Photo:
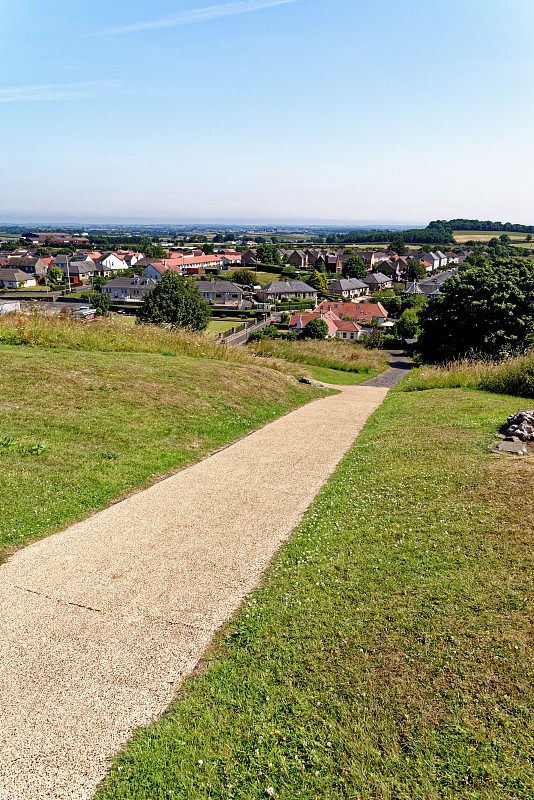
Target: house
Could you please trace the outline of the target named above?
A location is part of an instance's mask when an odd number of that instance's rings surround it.
[[[327,338],[339,338],[349,340],[355,340],[359,339],[362,333],[362,328],[358,324],[348,320],[343,320],[336,314],[332,312],[320,313],[313,312],[303,313],[299,312],[292,315],[289,322],[289,329],[297,333],[303,330],[307,323],[312,319],[321,319],[326,322],[328,329]]]
[[[402,293],[403,297],[418,295],[424,296],[428,298],[436,296],[440,294],[440,290],[438,285],[432,285],[418,281],[414,281],[408,284]]]
[[[341,318],[348,317],[353,321],[361,325],[368,325],[372,322],[377,322],[382,325],[387,319],[387,312],[380,302],[375,303],[363,302],[341,302],[324,300],[314,309],[314,313],[332,311]]]
[[[194,283],[202,295],[211,305],[218,306],[238,308],[243,308],[245,304],[243,288],[238,285],[229,281],[208,281],[200,280]]]
[[[35,276],[30,275],[18,269],[2,268],[4,269],[0,269],[0,287],[5,288],[18,288],[36,286],[37,282]]]
[[[364,281],[368,286],[370,290],[375,291],[383,289],[389,289],[393,287],[393,280],[389,277],[380,272],[375,272],[377,273],[372,273],[365,278]]]
[[[47,266],[44,260],[38,257],[12,257],[8,259],[8,264],[10,269],[18,269],[28,274],[36,275],[39,277],[47,275]]]
[[[242,254],[239,252],[234,250],[230,250],[226,250],[218,251],[217,255],[221,256],[222,260],[222,265],[226,266],[229,265],[241,265],[242,258]]]
[[[75,284],[80,284],[91,279],[95,275],[98,273],[98,267],[90,260],[82,261],[72,260],[68,260],[66,264],[62,267],[63,277],[65,280],[69,281],[70,285]]]
[[[178,255],[163,259],[142,259],[136,264],[136,268],[144,268],[144,275],[156,281],[160,280],[165,272],[169,270],[184,275],[190,275],[201,274],[207,269],[219,270],[223,261],[222,256],[218,255]]]
[[[294,250],[289,256],[287,260],[288,264],[298,269],[308,269],[309,265],[307,252],[300,250]]]
[[[137,301],[141,301],[145,295],[156,286],[156,281],[145,277],[136,277],[118,276],[109,281],[102,287],[102,291],[109,296],[110,300]]]
[[[244,251],[241,255],[241,264],[244,266],[255,266],[258,262],[256,255],[256,250],[250,250]]]
[[[268,303],[285,300],[302,299],[308,300],[316,302],[318,293],[317,290],[302,281],[295,280],[293,281],[275,281],[271,282],[257,291],[256,296],[259,302],[264,303]]]
[[[122,258],[116,253],[110,251],[105,253],[98,259],[97,264],[101,273],[105,275],[114,272],[124,270],[127,266]]]
[[[381,262],[377,265],[377,272],[381,273],[389,278],[393,281],[399,281],[408,264],[408,259],[404,259],[400,257],[394,260],[389,259]]]
[[[458,264],[459,262],[459,255],[451,251],[446,253],[445,254],[447,258],[447,265],[454,264]]]
[[[329,293],[337,297],[344,298],[349,300],[369,293],[369,286],[361,280],[354,278],[347,279],[337,279],[330,282],[328,289]]]
[[[326,251],[324,257],[325,268],[327,272],[341,274],[343,271],[344,259],[341,253],[337,253]]]
[[[427,264],[427,271],[433,271],[441,268],[446,266],[446,258],[443,254],[439,255],[435,252],[423,252],[419,254],[419,258],[421,262]],[[444,258],[445,262],[441,263]]]

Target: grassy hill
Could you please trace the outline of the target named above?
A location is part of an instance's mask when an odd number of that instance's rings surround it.
[[[226,348],[194,334],[166,332],[150,326],[137,326],[135,330],[103,321],[87,327],[76,322],[28,317],[7,317],[0,322],[0,552],[48,534],[103,507],[119,497],[199,458],[282,414],[326,392],[289,380],[282,370],[291,366],[277,360],[256,358],[244,348]]]
[[[534,713],[532,655],[532,565],[534,514],[529,492],[534,478],[533,460],[492,456],[487,448],[507,415],[530,404],[522,398],[468,389],[392,392],[373,417],[288,544],[279,553],[260,588],[250,596],[207,659],[204,673],[187,680],[176,703],[156,726],[140,731],[120,756],[97,796],[99,800],[191,800],[330,799],[390,800],[530,800],[534,795]]]

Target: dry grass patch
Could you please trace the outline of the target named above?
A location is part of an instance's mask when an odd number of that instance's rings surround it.
[[[0,344],[13,345],[23,345],[42,348],[65,348],[88,351],[138,353],[156,353],[172,356],[186,356],[232,363],[251,364],[287,371],[287,364],[277,359],[258,360],[253,353],[243,346],[232,346],[216,341],[211,336],[181,329],[173,329],[147,324],[138,324],[123,317],[100,318],[90,323],[80,323],[69,314],[50,318],[34,312],[34,314],[9,314],[0,318]]]
[[[498,361],[487,361],[472,359],[466,359],[441,366],[425,365],[413,371],[403,382],[401,389],[405,391],[414,391],[438,388],[468,388],[481,389],[498,393],[516,395],[530,398],[534,398],[534,352],[525,355]]]
[[[377,350],[368,350],[359,344],[353,344],[339,340],[309,340],[291,341],[263,339],[249,347],[256,353],[261,356],[277,357],[293,363],[357,373],[369,373],[370,378],[387,368],[387,362],[384,352]]]

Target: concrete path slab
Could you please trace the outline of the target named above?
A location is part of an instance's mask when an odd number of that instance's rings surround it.
[[[354,441],[370,414],[380,405],[389,389],[370,386],[347,386],[339,394],[316,401],[277,420],[231,446],[68,529],[17,552],[0,570],[0,800],[89,800],[108,769],[108,761],[141,725],[146,725],[162,713],[176,695],[180,683],[199,660],[216,631],[255,586],[275,552],[300,521],[307,508]]]

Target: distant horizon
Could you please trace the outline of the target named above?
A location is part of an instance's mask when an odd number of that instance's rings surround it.
[[[21,3],[3,15],[0,36],[2,55],[0,150],[0,218],[6,224],[113,225],[261,225],[337,227],[420,227],[422,220],[455,217],[516,221],[534,212],[532,143],[534,71],[534,4],[529,0],[509,0],[506,10],[486,0],[439,0],[431,4],[418,0],[371,2],[344,0],[157,0],[153,4],[95,0],[90,3]]]
[[[114,217],[100,218],[96,217],[76,218],[17,217],[12,219],[6,218],[0,219],[0,225],[21,227],[40,226],[51,226],[87,227],[97,225],[108,226],[116,225],[171,226],[182,227],[191,225],[207,227],[211,226],[224,227],[246,227],[250,226],[259,227],[311,227],[315,228],[330,227],[344,227],[365,228],[376,226],[377,229],[392,229],[404,227],[425,228],[430,222],[359,220],[337,220],[275,219],[201,218],[186,218],[180,219],[137,217]]]

